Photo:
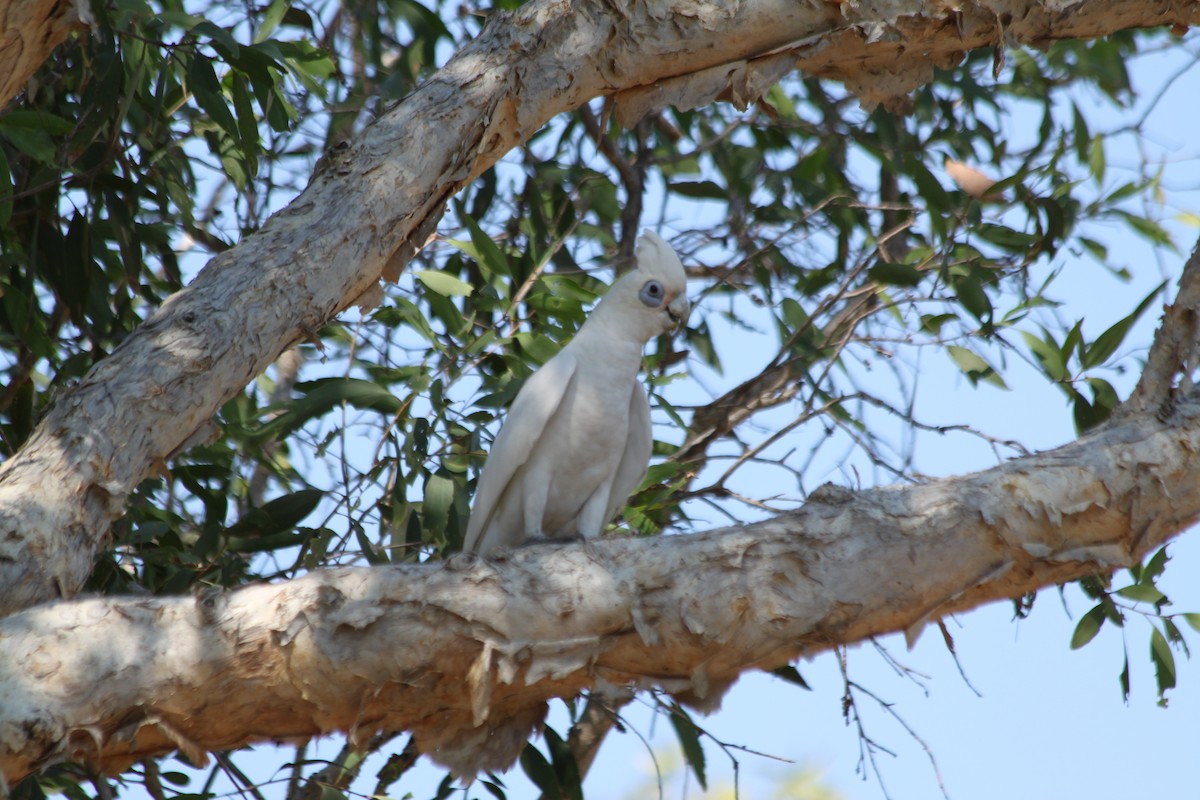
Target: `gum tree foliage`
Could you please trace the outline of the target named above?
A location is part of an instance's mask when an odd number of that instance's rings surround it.
[[[1175,246],[1159,221],[1157,165],[1118,177],[1106,168],[1107,145],[1081,95],[1120,109],[1133,100],[1125,64],[1145,50],[1181,45],[1169,32],[1149,31],[999,54],[977,51],[912,94],[908,108],[864,110],[842,85],[793,73],[747,110],[720,101],[688,112],[668,109],[622,130],[601,100],[555,120],[453,199],[436,233],[375,310],[320,329],[220,411],[216,440],[184,451],[138,488],[86,588],[98,593],[178,593],[289,578],[321,566],[442,558],[459,546],[475,481],[502,411],[527,376],[571,336],[648,224],[667,233],[691,269],[694,314],[680,338],[651,344],[646,371],[657,422],[654,467],[623,517],[636,536],[688,528],[691,516],[745,521],[797,505],[828,479],[850,485],[920,481],[912,459],[918,436],[990,437],[923,416],[913,406],[920,359],[948,359],[974,384],[1005,385],[1006,364],[1027,361],[1066,396],[1080,433],[1104,421],[1119,401],[1114,378],[1138,362],[1122,345],[1127,330],[1161,295],[1129,298],[1127,316],[1089,338],[1079,321],[1056,314],[1056,275],[1067,258],[1110,272],[1106,247],[1115,237],[1139,236],[1167,250]],[[93,25],[71,36],[0,115],[0,447],[6,459],[18,451],[45,410],[213,254],[254,230],[301,189],[324,152],[357,133],[479,31],[493,7],[409,0],[211,5],[125,0],[92,6]],[[1183,638],[1154,582],[1166,562],[1163,552],[1127,577],[1089,579],[1082,588],[1098,603],[1081,621],[1073,645],[1083,645],[1105,622],[1122,624],[1128,600],[1147,602],[1156,610],[1151,635],[1161,694],[1173,686],[1173,650]],[[60,789],[78,797],[123,792],[80,766],[64,765],[15,787],[19,797]],[[544,788],[572,776],[561,730],[521,763]],[[399,739],[373,742],[391,757],[375,780],[379,792],[400,792],[414,752]],[[664,704],[692,766],[704,780],[697,731],[680,707]],[[121,778],[161,798],[176,793],[147,762]],[[985,193],[950,179],[961,163],[1001,180]],[[315,767],[295,766],[292,795],[316,792]],[[725,361],[754,367],[745,383],[722,380]],[[999,459],[1024,452],[1020,442],[991,440]],[[352,766],[320,777],[341,787],[355,774]],[[1013,130],[1017,115],[1037,123],[1036,133]]]

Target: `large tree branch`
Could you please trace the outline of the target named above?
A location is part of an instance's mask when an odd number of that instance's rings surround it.
[[[290,582],[186,598],[90,599],[49,603],[0,622],[0,771],[11,781],[62,758],[85,759],[118,770],[140,757],[179,749],[191,759],[256,740],[305,738],[338,729],[362,740],[380,730],[412,729],[422,751],[464,773],[507,767],[514,760],[549,698],[573,696],[597,680],[659,688],[710,705],[739,673],[890,631],[914,629],[943,615],[1133,563],[1200,517],[1200,396],[1192,392],[1164,422],[1154,416],[1129,417],[1054,451],[1018,459],[986,471],[915,487],[819,491],[802,510],[754,525],[689,536],[526,547],[494,562],[462,556],[442,564],[323,570]]]
[[[797,3],[786,0],[748,0],[737,5],[704,2],[625,4],[588,0],[536,0],[512,14],[494,13],[485,31],[433,78],[370,126],[358,140],[325,156],[306,190],[254,235],[214,258],[190,286],[178,293],[52,408],[20,453],[0,470],[0,614],[77,591],[133,487],[206,427],[214,412],[283,351],[371,292],[380,276],[393,279],[437,223],[448,197],[555,116],[598,95],[618,95],[618,105],[638,114],[667,102],[706,101],[723,92],[736,102],[751,102],[776,77],[795,67],[843,79],[870,100],[888,96],[932,75],[933,66],[976,46],[1096,36],[1126,27],[1200,22],[1200,1],[1151,6],[1130,0],[1077,3],[1002,2],[931,14],[927,3],[895,4],[882,11],[869,4]]]

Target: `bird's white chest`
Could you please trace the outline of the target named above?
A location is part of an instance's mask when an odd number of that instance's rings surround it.
[[[553,531],[575,517],[583,503],[597,490],[607,491],[606,485],[611,484],[628,442],[631,392],[637,389],[637,371],[640,364],[640,347],[622,353],[619,348],[604,358],[587,358],[587,354],[581,356],[581,365],[564,396],[558,412],[545,433],[559,454],[549,476],[549,497],[546,510],[546,530]]]
[[[556,417],[554,434],[568,443],[571,461],[585,473],[607,474],[620,458],[626,443],[628,431],[630,396],[635,386],[636,374],[605,374],[604,370],[587,371],[573,382],[564,399],[564,413]]]

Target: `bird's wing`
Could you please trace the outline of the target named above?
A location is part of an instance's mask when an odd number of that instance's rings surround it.
[[[559,406],[566,391],[577,370],[578,362],[569,347],[562,350],[527,379],[515,399],[493,444],[477,487],[463,547],[464,552],[478,551],[501,499],[521,467],[527,460]]]
[[[639,381],[634,380],[630,398],[627,436],[624,450],[612,483],[605,522],[610,522],[624,506],[629,497],[639,486],[647,471],[648,463],[652,450],[652,433],[649,404],[646,392]]]

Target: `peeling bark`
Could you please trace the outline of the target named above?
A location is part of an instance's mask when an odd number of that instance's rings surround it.
[[[0,108],[17,95],[58,44],[64,41],[72,30],[80,25],[79,8],[87,9],[85,0],[0,0],[0,92]]]
[[[1164,415],[1170,412],[1172,403],[1178,396],[1187,394],[1194,387],[1193,377],[1200,366],[1200,241],[1198,241],[1181,275],[1179,291],[1175,301],[1165,307],[1161,323],[1138,383],[1130,397],[1116,412],[1120,415]]]
[[[712,707],[739,673],[890,631],[914,632],[928,621],[987,602],[1129,565],[1200,517],[1200,392],[1168,417],[1127,419],[1054,451],[1022,458],[986,471],[920,486],[854,492],[829,486],[799,511],[753,525],[695,535],[525,547],[492,562],[461,555],[444,564],[323,570],[290,582],[186,598],[86,599],[43,605],[0,622],[0,771],[10,782],[62,758],[84,759],[114,771],[137,759],[178,749],[191,759],[261,739],[296,740],[339,729],[360,741],[381,730],[412,729],[422,751],[463,774],[508,767],[553,697],[571,697],[594,683],[660,687],[702,707]]]

